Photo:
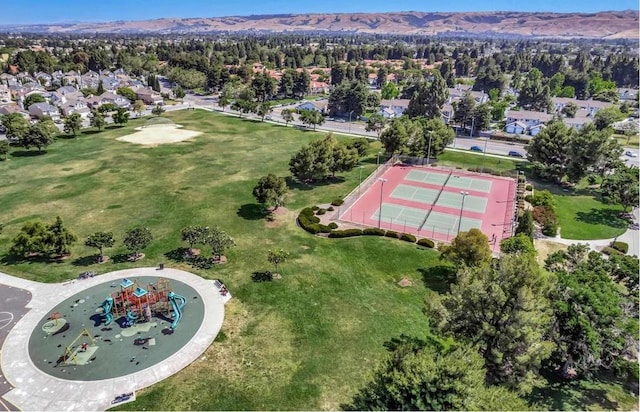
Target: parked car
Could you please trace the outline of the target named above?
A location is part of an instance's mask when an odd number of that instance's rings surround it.
[[[471,146],[470,149],[472,151],[481,152],[483,151],[481,147],[477,146]]]
[[[626,151],[625,154],[626,156],[631,157],[637,157],[637,154],[631,151]]]
[[[523,157],[525,156],[521,153],[517,151],[509,151],[508,154],[509,156],[518,157]]]

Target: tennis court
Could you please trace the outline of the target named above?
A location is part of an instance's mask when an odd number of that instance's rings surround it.
[[[378,221],[381,227],[386,226],[390,227],[396,225],[417,229],[425,235],[433,234],[433,232],[452,234],[455,235],[458,231],[458,227],[460,220],[460,216],[419,209],[407,206],[401,206],[390,203],[383,203],[382,208],[377,210],[370,218],[371,220]],[[460,225],[460,231],[467,231],[472,228],[476,228],[480,229],[482,226],[482,220],[463,216]],[[382,226],[382,222],[390,224]]]
[[[402,184],[398,184],[389,197],[405,200],[413,201],[421,203],[458,209],[462,208],[462,201],[463,197],[460,193],[454,192],[446,192],[442,190],[438,190]],[[487,199],[481,197],[470,195],[466,195],[464,202],[464,210],[480,213],[484,213],[486,209]]]
[[[405,180],[442,186],[449,188],[468,190],[472,190],[487,193],[491,191],[492,182],[485,179],[479,179],[466,176],[462,176],[455,174],[455,171],[449,174],[434,172],[430,172],[413,169],[406,175]]]

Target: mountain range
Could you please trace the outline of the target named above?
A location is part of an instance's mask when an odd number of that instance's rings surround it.
[[[589,13],[511,12],[428,12],[354,13],[292,14],[189,18],[163,18],[154,20],[21,25],[10,25],[0,26],[0,31],[46,33],[90,34],[94,33],[201,34],[227,32],[282,33],[303,32],[400,34],[413,35],[467,35],[474,36],[584,38],[607,39],[639,39],[639,11],[633,10]]]

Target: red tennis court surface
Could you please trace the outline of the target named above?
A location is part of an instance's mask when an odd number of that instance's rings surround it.
[[[407,166],[398,164],[389,168],[368,185],[362,187],[360,195],[357,188],[352,194],[356,199],[351,206],[339,211],[339,220],[361,225],[408,233],[441,241],[451,241],[459,231],[466,231],[472,228],[478,228],[487,236],[494,247],[504,238],[510,236],[513,227],[516,187],[514,178],[500,177],[469,172],[459,169]]]

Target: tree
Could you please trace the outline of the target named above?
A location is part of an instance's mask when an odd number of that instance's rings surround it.
[[[551,112],[553,108],[553,104],[551,100],[550,90],[548,85],[543,85],[543,75],[541,71],[536,68],[532,68],[529,72],[519,93],[518,98],[518,105],[524,109],[534,111]]]
[[[148,228],[144,227],[136,227],[131,229],[126,232],[124,237],[123,242],[125,246],[131,253],[131,258],[134,260],[139,260],[142,256],[141,251],[146,248],[153,239],[151,232]]]
[[[502,383],[525,394],[539,383],[537,372],[542,361],[549,357],[553,345],[544,338],[551,320],[550,302],[547,298],[552,284],[551,279],[541,271],[532,256],[525,254],[507,254],[494,264],[487,262],[474,266],[463,266],[458,270],[455,283],[450,286],[450,291],[443,295],[433,293],[425,300],[431,327],[477,347],[484,360],[489,383]]]
[[[294,119],[294,110],[292,109],[283,109],[281,112],[282,119],[285,121],[285,126],[288,126],[288,123],[293,121]]]
[[[585,245],[572,245],[565,251],[558,251],[548,257],[544,267],[557,275],[557,285],[552,296],[554,318],[552,339],[555,344],[554,360],[562,365],[563,376],[570,376],[571,369],[577,374],[593,373],[601,368],[611,368],[616,361],[624,356],[628,356],[627,352],[637,339],[637,313],[626,315],[623,311],[624,301],[618,291],[619,289],[610,276],[617,268],[618,260],[609,261],[604,259],[599,252],[590,252]],[[637,303],[637,294],[633,299]]]
[[[70,251],[69,247],[77,240],[77,237],[68,231],[67,227],[64,227],[62,219],[57,215],[56,220],[53,224],[47,226],[47,233],[45,243],[54,253],[57,256],[69,255]]]
[[[579,109],[579,106],[573,102],[569,102],[561,109],[561,113],[565,115],[569,118],[574,118],[576,114]]]
[[[426,410],[430,411],[453,410],[528,410],[527,404],[514,393],[497,387],[486,386],[484,382],[485,371],[482,358],[470,345],[456,343],[447,347],[438,342],[428,342],[402,336],[385,344],[390,353],[375,370],[371,381],[356,393],[350,404],[340,406],[345,410]]]
[[[185,97],[186,93],[184,89],[179,85],[176,85],[172,90],[174,97],[181,100]]]
[[[470,92],[466,92],[462,98],[459,101],[455,102],[453,121],[462,127],[465,128],[473,123],[473,111],[476,105],[475,99],[471,96]]]
[[[534,169],[541,177],[560,182],[566,173],[566,169],[569,159],[567,149],[572,138],[574,132],[558,120],[553,120],[542,131],[532,138],[530,142],[526,147],[528,160],[533,163]]]
[[[36,93],[29,95],[25,97],[23,105],[26,111],[32,104],[38,103],[42,103],[46,102],[45,98],[41,95]]]
[[[64,132],[69,134],[69,133],[76,137],[77,133],[82,127],[82,116],[78,113],[73,113],[64,119]]]
[[[447,83],[436,69],[433,73],[433,80],[430,84],[420,83],[411,98],[408,106],[406,110],[406,114],[411,117],[416,117],[439,118],[441,114],[441,109],[446,102],[448,97]]]
[[[24,258],[37,254],[42,254],[47,250],[46,241],[48,233],[46,226],[40,221],[26,222],[21,228],[18,234],[12,240],[12,245],[9,252],[11,255]]]
[[[441,252],[441,259],[447,260],[459,265],[465,265],[469,267],[473,267],[490,261],[492,256],[487,236],[482,233],[479,229],[473,228],[466,232],[461,232],[455,237],[450,245],[445,245],[440,248]]]
[[[257,115],[261,117],[261,121],[264,121],[264,118],[273,111],[273,108],[270,102],[266,101],[262,101],[257,107]]]
[[[387,100],[393,99],[397,99],[400,95],[400,91],[398,87],[392,82],[386,82],[382,88],[381,91],[381,98]]]
[[[108,114],[114,112],[118,109],[117,105],[113,103],[102,103],[97,109],[97,111],[103,114]]]
[[[21,141],[26,136],[28,132],[30,127],[29,123],[21,114],[17,113],[10,113],[12,114],[5,115],[0,118],[4,127],[6,128],[6,135],[9,140],[17,141]]]
[[[567,148],[569,161],[566,168],[566,174],[569,181],[576,183],[591,171],[597,168],[604,169],[602,174],[619,163],[619,158],[622,154],[623,150],[619,145],[615,139],[610,139],[610,133],[606,130],[599,130],[592,124],[587,124],[576,133],[573,134]]]
[[[155,105],[151,111],[152,114],[156,116],[161,116],[165,111],[165,109],[159,104]]]
[[[356,81],[352,81],[352,82],[340,84],[333,89],[329,97],[328,104],[329,113],[333,116],[349,116],[355,119],[362,115],[366,106],[367,98],[369,92],[367,88],[363,83]]]
[[[379,139],[387,153],[395,154],[400,152],[405,148],[409,138],[408,126],[410,126],[410,121],[405,118],[394,118],[391,123],[381,134]]]
[[[122,108],[118,108],[114,114],[112,116],[113,121],[115,124],[122,125],[128,123],[129,119],[129,113],[126,109]]]
[[[30,126],[26,136],[23,137],[20,142],[22,146],[28,149],[33,146],[37,147],[40,152],[54,141],[54,135],[58,132],[58,128],[52,120],[48,118],[43,118],[36,123]]]
[[[377,113],[370,116],[366,124],[365,129],[367,132],[376,131],[378,138],[380,138],[380,135],[387,123],[386,118],[382,115]]]
[[[98,263],[104,263],[105,257],[103,252],[104,248],[109,248],[113,246],[115,242],[112,232],[95,232],[87,237],[85,241],[85,246],[98,249],[99,250]]]
[[[333,153],[332,151],[333,160],[331,163],[330,170],[334,178],[336,173],[337,172],[346,172],[352,170],[358,163],[359,158],[357,149],[353,148],[349,148],[343,144],[340,144],[334,139],[332,143]]]
[[[1,155],[3,160],[7,160],[7,156],[10,151],[10,143],[6,140],[0,140],[0,157]]]
[[[280,206],[284,205],[288,189],[285,179],[274,175],[275,174],[269,174],[260,178],[257,184],[253,189],[252,194],[260,204],[273,204],[275,210]]]
[[[141,100],[135,100],[135,102],[133,104],[132,110],[137,113],[137,115],[139,118],[141,114],[146,108],[146,104]]]
[[[198,244],[205,244],[208,242],[209,232],[209,228],[205,226],[199,225],[194,225],[183,228],[181,232],[181,239],[189,244],[189,255],[192,256],[195,254],[194,246]]]
[[[222,256],[227,249],[235,245],[234,240],[227,233],[216,227],[211,230],[208,235],[207,242],[211,247],[214,261],[221,261]]]
[[[620,165],[613,173],[606,176],[600,187],[602,195],[604,200],[610,203],[616,203],[622,205],[625,211],[640,203],[639,184],[639,173],[637,167],[628,167],[625,165]]]
[[[90,116],[90,126],[97,128],[100,132],[104,126],[105,128],[106,122],[103,114],[98,111],[92,111],[91,115]]]
[[[132,103],[136,102],[137,96],[137,95],[135,91],[129,87],[121,87],[117,89],[117,94],[122,96],[126,98]]]
[[[515,234],[524,234],[528,237],[533,241],[534,237],[535,229],[533,217],[533,214],[531,210],[525,210],[523,214],[520,218],[517,226],[515,230]]]
[[[327,135],[327,138],[314,141],[303,147],[292,157],[289,163],[291,173],[300,181],[305,182],[321,181],[325,180],[331,175],[331,171],[333,160],[333,145],[336,140]]]
[[[222,89],[219,95],[218,104],[224,110],[225,107],[231,104],[232,100],[236,97],[235,88],[231,83],[226,83]]]
[[[100,80],[97,87],[97,95],[101,95],[105,92],[102,79]]]
[[[593,120],[593,124],[597,130],[603,130],[607,128],[617,121],[622,120],[624,116],[617,107],[608,107],[598,110],[595,114]]]
[[[281,249],[277,250],[270,250],[268,251],[267,260],[275,266],[275,273],[278,273],[278,265],[285,262],[287,259],[289,255],[289,253]]]
[[[500,242],[500,247],[502,252],[508,254],[526,254],[535,255],[536,251],[532,240],[527,234],[523,233],[519,233],[512,237],[504,239]]]
[[[323,115],[319,111],[313,110],[302,110],[299,115],[299,120],[304,124],[309,125],[313,125],[314,131],[317,125],[321,125],[325,120]]]

